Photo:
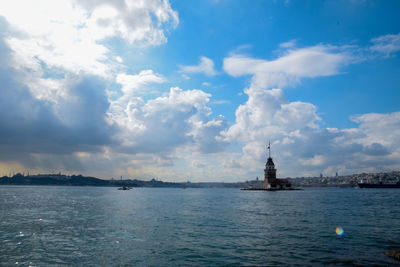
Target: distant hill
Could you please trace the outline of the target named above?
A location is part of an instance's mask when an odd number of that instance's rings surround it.
[[[0,185],[46,185],[69,186],[118,186],[141,187],[176,188],[212,188],[243,187],[244,183],[221,183],[217,182],[203,183],[197,183],[185,182],[181,183],[173,182],[164,182],[159,180],[153,179],[149,181],[137,180],[105,180],[93,177],[88,177],[80,175],[74,175],[70,176],[61,174],[52,174],[24,175],[19,173],[11,177],[5,176],[0,178]]]
[[[99,179],[94,177],[87,177],[80,175],[74,175],[70,176],[59,174],[45,174],[33,175],[25,176],[21,174],[17,174],[11,177],[5,176],[0,179],[0,185],[57,185],[80,186],[109,186],[110,182],[106,180]]]

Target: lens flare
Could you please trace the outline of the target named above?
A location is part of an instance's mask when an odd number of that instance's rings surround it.
[[[342,227],[338,226],[339,227],[336,227],[335,231],[337,235],[342,236],[343,236],[344,232],[344,229]]]

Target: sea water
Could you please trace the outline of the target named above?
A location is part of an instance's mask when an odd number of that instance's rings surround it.
[[[390,189],[356,189],[352,188],[310,189],[299,191],[242,191],[238,189],[210,189],[134,188],[128,191],[123,191],[110,187],[7,186],[0,186],[0,266],[34,266],[57,265],[90,266],[221,266],[260,265],[265,266],[308,265],[376,265],[393,266],[399,263],[383,254],[400,247],[400,190]]]

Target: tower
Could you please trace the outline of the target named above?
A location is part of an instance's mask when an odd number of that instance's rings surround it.
[[[276,171],[274,163],[271,156],[271,148],[270,143],[269,141],[268,148],[269,152],[269,156],[266,163],[264,171],[264,178],[263,187],[266,188],[271,188],[271,187],[276,181]]]
[[[274,163],[271,157],[270,156],[267,160],[264,171],[265,175],[265,179],[264,180],[271,184],[272,183],[276,180],[276,171]]]

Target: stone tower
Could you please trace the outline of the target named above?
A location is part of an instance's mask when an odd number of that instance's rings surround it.
[[[276,176],[276,171],[274,163],[272,159],[270,149],[271,147],[269,142],[268,148],[269,152],[269,156],[266,163],[264,171],[264,175],[263,188],[267,188],[265,189],[271,188],[271,185],[274,185],[276,182],[277,181]]]
[[[270,184],[274,182],[275,182],[276,178],[276,171],[274,163],[271,157],[268,157],[265,167],[264,171],[265,175],[265,179],[264,180]]]

